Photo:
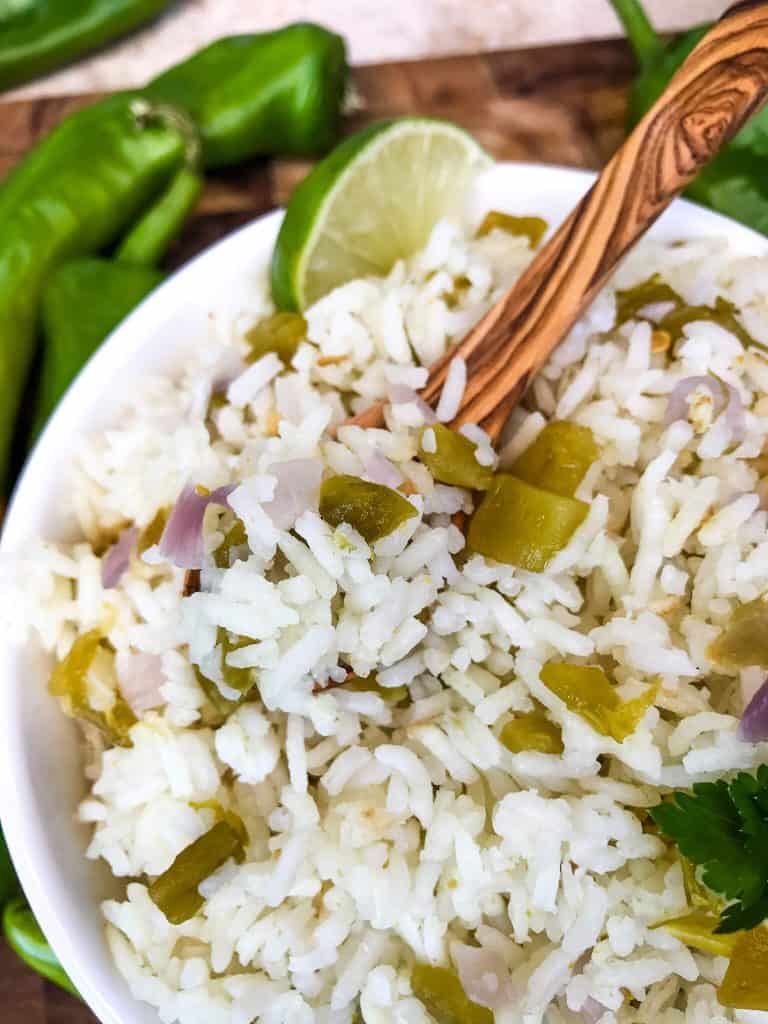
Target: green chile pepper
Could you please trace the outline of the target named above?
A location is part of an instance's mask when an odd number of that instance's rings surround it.
[[[768,188],[763,159],[768,153],[768,108],[762,108],[737,135],[697,176],[685,192],[689,197],[768,235]],[[661,94],[667,83],[706,33],[710,26],[705,24],[692,29],[665,46],[655,32],[638,0],[612,0],[613,7],[623,24],[640,66],[640,71],[630,94],[629,126],[636,124]]]
[[[162,257],[191,212],[203,188],[203,180],[195,167],[185,163],[156,202],[139,220],[123,240],[113,260],[90,258],[66,263],[53,274],[43,294],[42,309],[44,345],[31,439],[35,439],[76,375],[105,339],[136,306],[163,281],[165,275],[154,266]]]
[[[169,246],[192,211],[203,190],[204,180],[195,166],[184,166],[178,172],[167,189],[153,206],[141,217],[122,241],[116,253],[118,264],[133,264],[141,266],[153,266],[163,258]]]
[[[477,446],[463,435],[438,423],[423,429],[420,440],[419,458],[427,466],[435,480],[450,485],[485,491],[490,485],[493,478],[493,471],[491,467],[480,465],[475,455]],[[424,446],[424,436],[431,430],[434,451],[427,450]]]
[[[204,165],[213,167],[234,164],[257,154],[315,155],[330,148],[337,138],[340,113],[346,87],[348,71],[343,38],[312,23],[298,23],[272,32],[228,37],[217,41],[152,81],[144,92],[149,97],[186,108],[198,126],[202,139]]]
[[[495,475],[490,486],[471,519],[467,535],[468,546],[472,550],[496,561],[514,565],[530,572],[542,572],[557,552],[567,545],[575,531],[586,517],[589,505],[570,497],[562,496],[529,484],[508,474],[500,473]]]
[[[71,259],[95,253],[112,242],[163,189],[184,160],[188,142],[165,112],[132,95],[118,95],[104,100],[69,117],[21,161],[4,182],[0,194],[0,376],[4,389],[0,413],[0,475],[5,475],[11,437],[35,343],[40,301],[48,279],[57,268]]]
[[[198,890],[200,884],[232,857],[241,863],[245,855],[243,830],[234,827],[230,821],[220,820],[211,829],[181,851],[167,870],[153,881],[149,887],[150,898],[172,924],[180,924],[188,920],[198,912],[205,902]]]
[[[414,994],[421,1002],[437,1024],[493,1024],[494,1015],[491,1010],[470,1000],[466,994],[457,973],[450,969],[425,963],[415,963],[411,976],[411,986]]]
[[[19,896],[6,905],[3,914],[3,928],[5,937],[9,945],[24,962],[38,973],[79,998],[79,994],[58,960],[42,932],[32,912],[23,896]]]
[[[65,264],[52,277],[43,295],[42,318],[45,343],[41,365],[35,417],[31,433],[33,439],[37,436],[74,378],[94,352],[115,328],[164,278],[163,273],[151,267],[135,266],[97,258],[90,258]]]
[[[417,513],[416,508],[399,492],[388,487],[346,474],[339,474],[326,479],[321,486],[319,505],[320,516],[334,528],[344,524],[351,525],[370,545],[388,535]]]
[[[11,858],[4,840],[2,829],[0,829],[0,906],[4,905],[19,889],[19,885]]]
[[[0,14],[0,90],[23,83],[70,62],[82,55],[131,31],[169,7],[170,0],[27,0],[18,1]]]

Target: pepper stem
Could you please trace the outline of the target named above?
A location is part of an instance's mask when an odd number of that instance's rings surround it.
[[[177,131],[184,141],[186,166],[197,171],[201,166],[202,150],[199,134],[195,123],[187,113],[178,107],[162,102],[158,102],[141,97],[137,97],[132,103],[131,110],[137,123],[144,126],[154,123],[159,123]]]
[[[657,55],[661,48],[661,43],[639,0],[611,0],[612,5],[626,32],[629,41],[640,64],[646,66]]]

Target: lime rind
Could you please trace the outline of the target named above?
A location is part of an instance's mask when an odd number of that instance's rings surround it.
[[[277,241],[272,262],[272,291],[278,309],[302,310],[334,288],[356,277],[387,273],[398,259],[407,258],[424,246],[436,221],[446,216],[460,216],[466,190],[476,174],[492,161],[470,135],[451,123],[423,117],[374,123],[343,142],[311,172],[292,195]]]

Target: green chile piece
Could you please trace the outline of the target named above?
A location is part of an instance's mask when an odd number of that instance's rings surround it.
[[[585,503],[569,497],[564,497],[531,485],[508,474],[497,474],[470,522],[467,538],[470,549],[489,558],[533,572],[542,572],[554,556],[567,545],[576,529],[586,518],[588,507]]]
[[[170,867],[149,885],[149,896],[171,924],[178,925],[188,920],[198,912],[205,902],[198,890],[200,884],[231,858],[241,861],[245,855],[241,834],[226,821],[219,821],[208,831],[180,852]]]
[[[344,523],[352,526],[370,544],[388,535],[417,513],[414,507],[402,494],[388,487],[345,474],[339,474],[326,479],[321,486],[319,509],[321,517],[334,528]]]

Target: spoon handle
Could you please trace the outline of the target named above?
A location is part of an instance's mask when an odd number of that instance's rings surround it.
[[[433,406],[437,403],[452,358],[462,356],[467,362],[467,386],[454,425],[477,423],[495,439],[534,375],[597,294],[625,254],[699,171],[763,104],[768,94],[768,0],[748,0],[731,7],[695,48],[660,97],[601,173],[594,185],[540,251],[524,273],[457,346],[432,365],[422,397]],[[384,408],[380,403],[350,421],[361,426],[381,425]]]

